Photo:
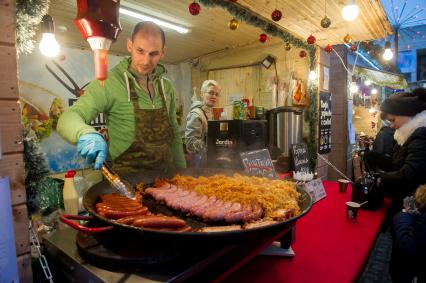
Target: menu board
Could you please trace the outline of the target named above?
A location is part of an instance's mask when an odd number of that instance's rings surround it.
[[[242,152],[240,154],[242,162],[244,166],[246,172],[261,176],[272,178],[276,178],[276,173],[271,159],[269,151],[266,149],[261,149],[261,150]]]
[[[304,143],[301,143],[297,144],[293,144],[291,154],[292,152],[292,158],[294,166],[294,171],[297,172],[309,173],[310,171],[307,145]]]
[[[326,197],[326,193],[321,179],[319,178],[305,183],[304,186],[306,191],[311,195],[313,202],[314,203],[320,200],[321,199]]]
[[[332,111],[332,107],[331,94],[324,92],[320,92],[320,101],[319,124],[319,153],[322,154],[329,153],[331,150],[331,131]]]

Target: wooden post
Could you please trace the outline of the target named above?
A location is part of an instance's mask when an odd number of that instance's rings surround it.
[[[31,259],[29,239],[28,219],[24,179],[23,147],[22,142],[22,128],[20,118],[20,113],[18,87],[17,52],[15,44],[16,19],[15,0],[0,0],[0,25],[3,29],[0,33],[0,69],[0,148],[1,153],[0,164],[0,176],[8,176],[10,180],[11,199],[14,228],[16,251],[19,275],[20,282],[33,282],[31,266]]]

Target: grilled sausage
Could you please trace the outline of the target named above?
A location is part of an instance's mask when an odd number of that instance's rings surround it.
[[[123,211],[108,209],[100,209],[99,212],[104,214],[105,216],[106,217],[112,219],[117,219],[122,218],[127,216],[136,215],[143,215],[147,213],[148,212],[148,208],[146,207],[141,207],[140,209],[131,211]]]
[[[148,228],[157,227],[165,227],[176,228],[181,227],[186,225],[185,221],[184,220],[172,217],[162,216],[149,216],[151,217],[146,217],[138,219],[133,222],[133,225],[139,227],[150,227]]]

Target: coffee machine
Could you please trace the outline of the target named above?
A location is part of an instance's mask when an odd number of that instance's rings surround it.
[[[203,163],[208,167],[217,168],[226,168],[238,170],[243,170],[243,165],[240,156],[240,152],[262,149],[266,147],[267,130],[266,127],[267,123],[266,120],[215,120],[213,121],[208,121],[207,148],[207,162]]]

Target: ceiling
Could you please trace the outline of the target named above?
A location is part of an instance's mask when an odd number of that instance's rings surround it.
[[[277,24],[294,35],[304,40],[312,33],[317,39],[317,44],[323,46],[329,44],[341,44],[345,35],[349,33],[354,40],[369,40],[385,37],[387,33],[392,33],[392,29],[379,0],[357,0],[361,13],[356,21],[349,23],[344,21],[341,17],[340,12],[346,1],[342,0],[238,0],[237,4],[249,9],[268,20],[272,11],[276,8],[283,12],[283,17]],[[165,63],[176,63],[226,49],[252,44],[258,41],[258,35],[263,32],[258,28],[241,23],[238,29],[233,31],[228,28],[228,23],[232,16],[225,10],[221,8],[209,8],[201,6],[201,13],[195,17],[188,13],[188,6],[193,0],[146,0],[142,1],[132,0],[122,1],[132,6],[136,5],[156,16],[170,22],[174,22],[189,28],[191,32],[187,34],[181,34],[166,29],[166,44],[167,48]],[[76,0],[51,0],[49,14],[53,16],[57,29],[57,37],[60,44],[68,47],[87,48],[88,44],[82,39],[77,29],[72,22],[76,15]],[[121,14],[120,19],[122,31],[118,39],[111,47],[111,52],[118,54],[127,54],[126,47],[126,39],[137,20]],[[331,27],[327,29],[322,29],[319,23],[325,14],[324,2],[327,2],[327,15],[332,21]],[[269,43],[275,43],[281,40],[272,38]]]

